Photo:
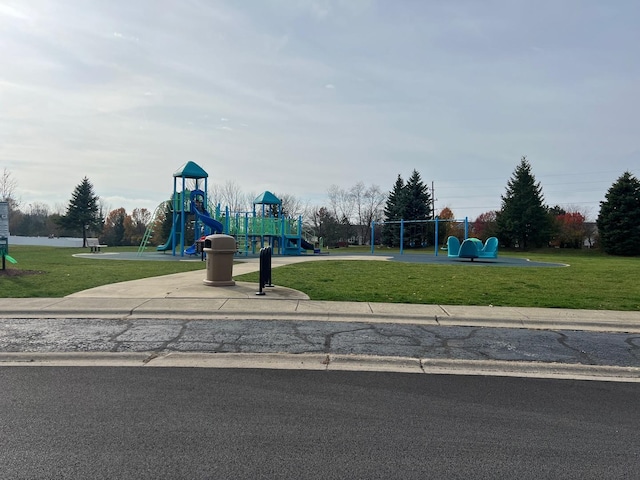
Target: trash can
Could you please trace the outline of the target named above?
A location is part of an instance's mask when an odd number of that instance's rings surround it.
[[[236,249],[236,242],[234,237],[222,234],[214,234],[206,237],[204,241],[204,251],[206,254],[206,278],[203,283],[209,286],[233,286],[235,283],[232,278],[233,268],[233,260]]]

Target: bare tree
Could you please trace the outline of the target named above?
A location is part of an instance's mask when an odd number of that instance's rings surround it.
[[[333,217],[340,219],[345,219],[349,221],[353,221],[354,205],[354,199],[351,191],[340,188],[336,185],[329,186],[328,195],[329,201],[332,211]]]
[[[30,215],[45,218],[50,215],[50,210],[48,205],[42,202],[33,202],[28,205],[28,209],[27,213]]]
[[[246,199],[239,185],[234,181],[228,181],[220,187],[219,193],[221,202],[227,206],[231,212],[245,211],[246,207],[245,203]]]
[[[66,206],[65,204],[60,202],[56,202],[53,207],[52,214],[62,215],[64,214],[66,210]]]
[[[111,205],[104,199],[100,197],[98,199],[99,213],[99,217],[104,221],[107,215],[112,209],[111,210]]]
[[[17,210],[20,204],[19,200],[16,198],[17,182],[12,176],[11,172],[5,167],[4,167],[0,176],[0,201],[8,202],[10,210]]]
[[[372,221],[378,221],[382,219],[384,214],[383,207],[387,197],[386,193],[381,191],[380,187],[376,185],[367,186],[362,182],[358,182],[349,189],[345,190],[333,184],[329,189],[328,194],[329,202],[331,206],[333,216],[343,222],[349,222],[356,226],[356,232],[361,242],[366,243],[370,243],[370,229]]]
[[[298,217],[304,213],[305,209],[301,201],[295,196],[291,194],[284,194],[278,197],[281,201],[283,215],[290,217]]]
[[[213,184],[209,184],[207,195],[208,203],[215,206],[222,204],[222,198],[221,189],[219,185],[211,183]]]
[[[258,194],[254,192],[256,191],[252,191],[245,194],[245,198],[244,202],[245,206],[244,210],[248,212],[252,211],[253,207],[253,203],[258,196]]]
[[[356,228],[359,236],[366,245],[370,242],[371,226],[372,222],[381,220],[383,217],[383,207],[387,197],[386,193],[382,192],[379,186],[373,185],[366,187],[363,182],[359,182],[351,188],[350,192],[354,206],[356,215]]]

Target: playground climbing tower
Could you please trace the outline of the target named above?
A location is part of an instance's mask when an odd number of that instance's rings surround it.
[[[194,190],[201,190],[204,197],[202,201],[207,206],[206,192],[208,191],[208,174],[198,165],[190,160],[173,173],[174,180],[173,193],[173,222],[175,233],[172,237],[172,254],[176,256],[176,248],[179,248],[180,256],[184,256],[185,246],[185,228],[190,212],[190,196],[187,187],[187,180],[191,179],[195,181],[195,186]]]

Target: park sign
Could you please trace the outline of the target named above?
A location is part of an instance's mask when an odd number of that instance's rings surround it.
[[[0,239],[9,239],[9,215],[8,202],[0,202]]]
[[[8,202],[0,202],[0,249],[1,267],[3,271],[6,269],[6,260],[8,260],[12,263],[17,263],[15,259],[8,255],[9,228],[8,217]]]

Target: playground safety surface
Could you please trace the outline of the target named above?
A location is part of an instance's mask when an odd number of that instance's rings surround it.
[[[278,258],[301,259],[297,261],[305,261],[321,259],[335,259],[381,260],[411,263],[487,266],[494,267],[565,267],[569,265],[563,263],[537,262],[522,258],[504,256],[493,259],[476,259],[472,261],[468,259],[451,258],[446,255],[420,254],[384,254],[378,253],[373,255],[365,253],[356,253],[332,251],[330,254],[290,256],[273,255],[273,259]],[[165,261],[179,261],[198,262],[202,261],[201,255],[174,256],[169,253],[161,252],[144,252],[140,254],[133,252],[99,252],[76,254],[75,256],[86,258],[109,260]],[[259,255],[238,255],[234,260],[241,261],[251,259],[257,259]]]

